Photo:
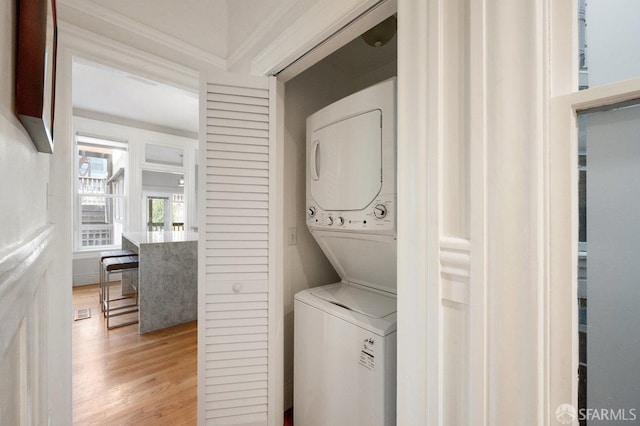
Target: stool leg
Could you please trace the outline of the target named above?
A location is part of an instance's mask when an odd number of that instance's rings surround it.
[[[105,281],[104,286],[105,284],[104,293],[104,312],[107,319],[107,326],[109,326],[109,322],[110,302],[110,273],[109,271],[105,271]]]
[[[111,271],[108,271],[105,267],[105,273],[106,277],[105,282],[105,290],[104,305],[105,307],[104,314],[106,318],[107,326],[108,330],[138,323],[139,322],[138,318],[130,321],[112,326],[110,323],[111,316],[116,316],[138,312],[139,308],[138,303],[138,294],[137,287],[134,287],[135,293],[135,304],[111,308],[110,304],[112,301],[126,299],[129,297],[122,297],[112,300],[110,297],[110,277]],[[120,270],[121,273],[128,272],[124,270]]]
[[[100,299],[101,310],[103,311],[103,283],[103,265],[102,260],[100,260],[99,267],[99,301]]]
[[[106,264],[105,266],[103,262],[103,267],[101,270],[101,309],[104,317],[106,317],[106,293],[107,289],[106,288],[107,284],[106,280],[107,275],[106,270]]]
[[[110,297],[109,293],[110,285],[110,272],[107,271],[106,274],[107,279],[106,288],[106,299],[105,297],[106,305],[106,311],[107,329],[110,329]]]

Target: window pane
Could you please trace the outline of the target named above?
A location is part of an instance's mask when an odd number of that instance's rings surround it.
[[[165,205],[167,202],[167,198],[163,197],[148,197],[147,218],[148,216],[147,225],[147,231],[160,231],[165,229]]]
[[[594,87],[612,83],[640,76],[640,36],[638,32],[640,27],[640,2],[636,0],[577,0],[579,4],[578,26],[580,39],[579,47],[580,79],[580,88]]]
[[[107,246],[119,245],[121,240],[121,233],[124,227],[125,210],[124,171],[126,164],[126,151],[120,142],[112,146],[106,141],[98,140],[94,138],[89,141],[85,137],[78,136],[77,150],[77,190],[78,194],[76,216],[76,226],[78,231],[77,248],[99,248]]]
[[[578,289],[580,361],[579,407],[595,410],[599,413],[603,410],[626,410],[627,417],[633,415],[628,410],[637,409],[640,392],[640,311],[637,306],[640,301],[640,220],[640,122],[640,106],[634,106],[582,114],[579,121],[580,219],[578,274]],[[609,423],[593,418],[586,421],[589,426]]]
[[[184,210],[184,194],[173,194],[172,199],[172,212],[173,230],[176,231],[184,230],[184,223],[185,219]]]
[[[122,223],[116,220],[117,214],[117,210],[123,208],[124,202],[124,197],[119,196],[108,196],[104,194],[95,194],[91,195],[79,195],[80,219],[79,230],[80,228],[80,247],[84,248],[117,245],[121,242]]]

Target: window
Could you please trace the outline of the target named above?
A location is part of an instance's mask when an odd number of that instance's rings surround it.
[[[78,135],[76,139],[77,152],[76,185],[75,245],[77,250],[99,249],[120,245],[122,231],[126,224],[126,196],[124,176],[127,165],[127,147],[126,143]]]
[[[640,234],[637,218],[640,213],[640,204],[636,191],[640,180],[640,144],[637,136],[640,131],[640,106],[625,104],[583,111],[579,116],[579,207],[578,303],[579,309],[579,372],[578,405],[580,409],[614,409],[635,408],[639,388],[637,375],[629,374],[640,366],[637,355],[640,344],[640,332],[636,326],[640,321],[640,314],[636,302],[640,296],[640,288],[636,285],[640,267],[637,260],[637,244]]]
[[[184,193],[185,185],[184,175],[182,173],[142,170],[142,185],[145,210],[144,222],[146,225],[146,231],[180,231],[184,230],[185,217],[185,197]]]
[[[640,76],[640,57],[636,54],[638,47],[638,39],[637,30],[640,23],[640,3],[634,0],[620,0],[616,1],[602,0],[578,0],[578,28],[580,89],[605,85]]]
[[[638,238],[636,194],[640,179],[637,172],[640,161],[637,138],[640,115],[637,105],[640,98],[640,62],[634,53],[640,45],[637,35],[639,5],[633,1],[576,0],[572,2],[551,2],[551,79],[549,160],[550,310],[550,411],[551,423],[556,421],[556,411],[569,404],[574,410],[572,417],[583,425],[597,424],[598,416],[636,416],[628,410],[637,408],[628,400],[638,395],[637,357],[640,334],[634,330],[637,295],[635,283],[637,274],[633,269],[637,263],[635,242]]]
[[[173,230],[184,230],[185,215],[185,211],[184,194],[172,194],[172,226]]]
[[[625,396],[638,390],[624,382],[629,373],[619,371],[635,371],[639,363],[624,356],[623,347],[637,348],[640,343],[640,333],[628,329],[624,326],[638,321],[636,305],[626,306],[625,301],[635,297],[636,260],[625,258],[625,247],[633,252],[639,233],[634,226],[638,205],[634,203],[638,174],[634,172],[640,165],[638,146],[635,136],[640,126],[640,116],[637,101],[629,102],[633,95],[615,90],[607,93],[614,84],[640,76],[640,61],[635,53],[640,46],[637,35],[640,5],[633,1],[578,0],[579,90],[586,90],[590,87],[598,87],[605,96],[594,94],[585,109],[574,104],[578,127],[578,234],[577,279],[578,319],[578,409],[625,408],[630,401]],[[607,98],[613,93],[623,101],[618,104]],[[588,424],[588,419],[581,418],[580,425]],[[619,350],[611,351],[612,346]]]
[[[147,213],[147,231],[184,231],[184,194],[171,194],[164,196],[157,196],[149,195],[146,197]]]

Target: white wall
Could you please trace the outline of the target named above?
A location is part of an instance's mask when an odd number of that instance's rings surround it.
[[[183,137],[80,117],[74,117],[73,122],[74,133],[81,133],[108,139],[112,138],[128,142],[128,166],[125,172],[125,191],[128,196],[127,200],[128,214],[126,231],[144,231],[143,216],[144,212],[142,174],[143,170],[166,172],[184,173],[185,179],[186,212],[187,220],[185,224],[185,229],[196,226],[195,217],[196,206],[195,185],[195,168],[197,141]],[[98,255],[100,250],[92,251],[74,252],[73,261],[73,286],[98,283],[99,278]],[[162,165],[145,162],[145,147],[147,143],[180,148],[184,149],[184,167]]]
[[[2,0],[0,4],[0,73],[3,77],[0,83],[0,196],[2,200],[0,211],[0,325],[0,422],[6,424],[71,424],[70,353],[70,330],[58,330],[59,325],[68,320],[71,310],[70,301],[54,306],[59,300],[56,293],[65,296],[70,294],[69,282],[64,280],[66,266],[63,260],[52,273],[53,228],[48,225],[49,202],[48,195],[51,156],[37,153],[30,139],[14,113],[16,1]]]
[[[285,168],[284,172],[285,190],[284,211],[285,230],[285,243],[290,229],[295,228],[297,232],[297,244],[285,246],[284,262],[285,266],[284,274],[285,358],[285,408],[289,408],[293,402],[293,356],[294,294],[308,288],[340,281],[339,277],[313,238],[306,226],[306,189],[305,185],[306,163],[305,159],[306,145],[306,118],[316,111],[350,94],[396,75],[395,61],[365,75],[352,77],[326,62],[321,62],[285,84]]]

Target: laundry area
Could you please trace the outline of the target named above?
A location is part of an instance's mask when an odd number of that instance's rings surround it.
[[[284,278],[284,377],[285,407],[294,407],[294,424],[305,425],[347,424],[360,425],[395,425],[396,365],[396,91],[396,18],[393,14],[380,24],[386,39],[358,37],[311,67],[285,83],[284,215],[285,229]]]

